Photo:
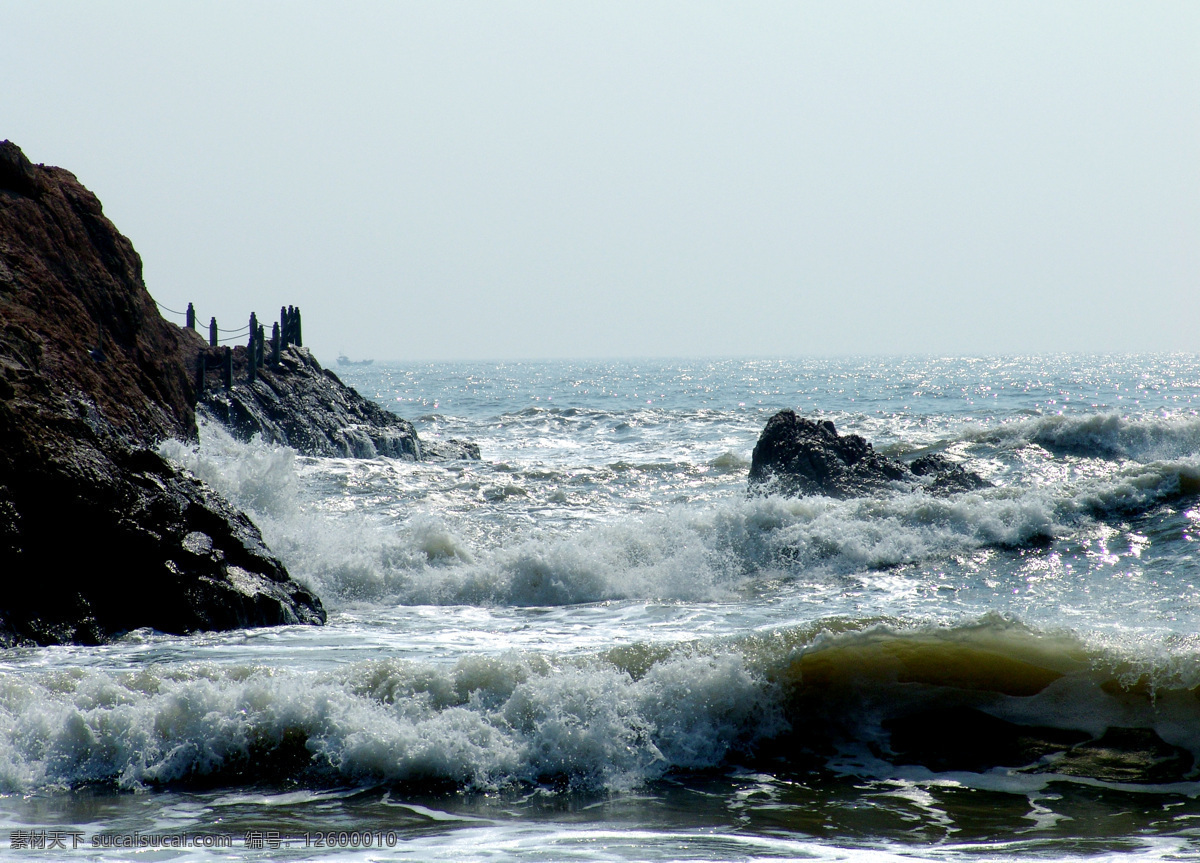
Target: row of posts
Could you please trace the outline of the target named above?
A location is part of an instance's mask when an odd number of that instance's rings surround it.
[[[279,322],[273,323],[270,343],[272,364],[279,363],[282,350],[290,344],[303,346],[300,308],[293,306],[281,307]],[[249,359],[247,380],[251,383],[256,382],[258,369],[265,364],[265,352],[268,344],[263,326],[258,321],[256,313],[251,312],[249,323],[249,336],[247,350]],[[223,385],[228,391],[232,386],[232,349],[226,346],[222,361],[223,371]],[[205,390],[205,376],[209,366],[207,353],[201,352],[198,359],[197,378],[197,393]],[[209,322],[209,347],[217,347],[219,329],[214,315]],[[186,314],[186,327],[196,331],[196,317],[193,303],[189,302]]]

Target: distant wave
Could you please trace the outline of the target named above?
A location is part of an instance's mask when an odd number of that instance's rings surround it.
[[[1064,778],[1135,788],[1197,791],[1193,758],[1200,753],[1200,655],[1195,644],[1164,655],[1113,650],[1068,633],[1038,632],[1008,618],[990,616],[953,625],[904,625],[901,621],[834,620],[735,640],[677,647],[630,645],[590,657],[567,659],[530,655],[464,658],[451,668],[391,659],[356,664],[330,673],[197,664],[117,673],[86,669],[0,673],[0,788],[9,793],[96,784],[128,789],[168,785],[298,783],[305,786],[392,784],[489,790],[532,784],[554,788],[628,789],[681,770],[704,770],[732,763],[881,775],[951,772],[964,783],[1033,785]]]
[[[1200,454],[1200,418],[1193,416],[1156,419],[1129,419],[1114,413],[1080,415],[1050,415],[1005,424],[995,428],[973,430],[967,435],[968,439],[1010,446],[1036,444],[1051,450],[1103,458],[1122,458],[1140,460],[1168,460]]]

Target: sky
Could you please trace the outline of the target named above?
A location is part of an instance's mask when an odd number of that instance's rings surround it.
[[[108,216],[140,252],[150,293],[167,309],[195,308],[232,330],[254,312],[271,321],[284,303],[301,306],[306,343],[327,363],[337,356],[399,360],[1200,351],[1200,2],[904,2],[388,2],[77,2],[0,0],[0,131],[36,162],[66,167],[99,196]]]

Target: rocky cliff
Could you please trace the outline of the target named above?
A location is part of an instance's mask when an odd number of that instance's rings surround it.
[[[878,453],[868,441],[858,435],[839,435],[831,421],[815,421],[801,417],[791,410],[782,410],[769,419],[754,449],[749,477],[750,487],[796,496],[815,495],[844,498],[864,495],[890,489],[922,489],[938,495],[987,487],[991,484],[975,473],[941,455],[928,455],[906,464]]]
[[[257,434],[266,442],[287,445],[309,456],[371,458],[382,456],[415,460],[480,459],[478,445],[453,439],[433,443],[419,438],[412,424],[360,395],[329,370],[323,369],[307,349],[290,345],[282,350],[278,363],[267,358],[253,382],[248,381],[249,352],[242,346],[232,350],[232,387],[225,389],[222,379],[223,348],[204,348],[212,357],[205,364],[210,368],[200,402],[203,411],[229,428],[239,438],[247,440]]]
[[[161,318],[142,280],[141,261],[128,240],[104,217],[99,201],[66,170],[32,164],[12,142],[0,142],[0,586],[0,646],[20,643],[97,642],[141,626],[173,633],[281,623],[321,623],[325,615],[318,598],[293,581],[265,547],[255,526],[204,485],[163,460],[151,447],[164,437],[195,435],[193,376],[187,358],[196,351],[195,337]]]

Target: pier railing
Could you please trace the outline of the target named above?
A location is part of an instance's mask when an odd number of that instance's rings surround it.
[[[233,386],[233,353],[231,343],[239,343],[245,338],[248,358],[246,380],[251,383],[257,380],[258,370],[268,363],[278,364],[283,350],[289,345],[303,346],[301,313],[299,306],[281,306],[279,320],[272,323],[272,331],[269,339],[255,312],[251,312],[247,325],[231,330],[219,328],[216,316],[211,316],[208,326],[208,348],[225,347],[220,359],[214,360],[209,351],[198,351],[196,375],[196,388],[198,393],[204,393],[208,369],[219,367],[222,371],[222,383],[227,390]],[[174,315],[183,315],[187,329],[197,331],[197,314],[193,303],[189,302],[186,312],[175,311],[159,304],[159,308]]]

